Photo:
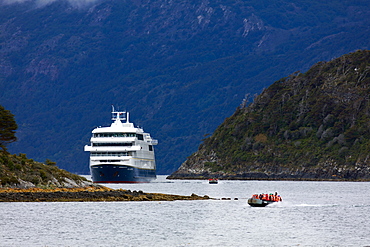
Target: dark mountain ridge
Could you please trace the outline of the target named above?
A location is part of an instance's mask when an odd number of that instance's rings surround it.
[[[370,5],[368,1],[287,1],[277,0],[265,2],[257,1],[165,1],[161,0],[147,1],[92,1],[82,6],[82,1],[56,1],[38,7],[39,1],[26,1],[0,5],[0,103],[14,114],[19,126],[17,134],[18,141],[8,147],[12,153],[23,152],[39,161],[49,158],[57,162],[58,166],[73,172],[88,173],[88,154],[83,152],[83,146],[89,142],[90,132],[95,126],[110,124],[110,105],[114,104],[131,112],[133,122],[141,126],[160,142],[156,150],[158,172],[164,174],[172,173],[196,148],[204,134],[212,133],[221,122],[233,112],[247,94],[253,95],[279,78],[293,71],[299,70],[304,71],[317,61],[328,60],[358,49],[369,49],[370,32]]]
[[[227,179],[288,179],[311,180],[370,180],[370,97],[370,51],[365,50],[348,54],[329,62],[321,62],[316,64],[305,73],[295,73],[274,83],[255,98],[253,103],[246,107],[242,105],[232,116],[228,118],[218,127],[213,135],[205,140],[199,147],[198,151],[191,155],[170,178],[192,178],[217,177]]]

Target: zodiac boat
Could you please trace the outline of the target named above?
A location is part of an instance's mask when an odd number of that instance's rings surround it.
[[[270,204],[282,201],[282,199],[277,193],[273,194],[272,193],[270,194],[263,194],[257,195],[259,194],[255,194],[250,198],[248,200],[248,204],[253,207],[264,207]]]
[[[218,184],[218,179],[214,178],[210,178],[212,179],[209,179],[209,184]]]

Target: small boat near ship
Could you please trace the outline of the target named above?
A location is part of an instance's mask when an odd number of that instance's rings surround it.
[[[142,128],[134,127],[133,123],[129,122],[129,113],[125,111],[116,111],[112,105],[112,117],[113,123],[108,127],[98,127],[93,129],[90,144],[84,147],[84,151],[90,152],[90,170],[93,183],[141,183],[150,181],[156,179],[156,168],[154,150],[153,146],[158,144],[157,140],[151,138],[150,134],[144,132]]]
[[[210,179],[209,180],[209,184],[218,184],[218,179],[214,178]]]
[[[275,191],[275,194],[269,193],[271,194],[254,194],[252,197],[248,199],[248,204],[253,207],[264,207],[270,204],[282,201],[282,199],[280,195],[278,195]]]

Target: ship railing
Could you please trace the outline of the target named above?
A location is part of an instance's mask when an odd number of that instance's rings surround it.
[[[118,152],[133,151],[137,151],[141,150],[141,147],[139,146],[85,146],[84,150],[86,151],[95,152],[104,152],[102,151],[110,152],[108,151]]]
[[[158,140],[152,139],[151,142],[152,145],[157,145],[158,144]]]

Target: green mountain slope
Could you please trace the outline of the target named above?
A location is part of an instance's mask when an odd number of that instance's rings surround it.
[[[253,179],[333,179],[356,180],[370,180],[370,51],[364,50],[345,55],[332,61],[318,63],[305,73],[295,73],[274,83],[254,99],[253,103],[246,107],[242,105],[233,115],[225,120],[217,129],[212,136],[204,140],[198,151],[191,155],[170,178],[195,177],[209,177]]]

